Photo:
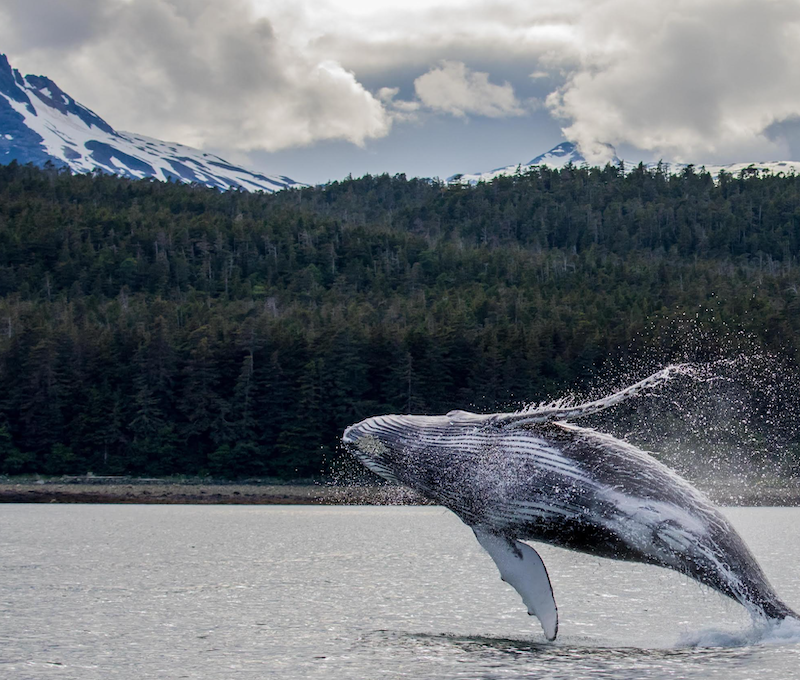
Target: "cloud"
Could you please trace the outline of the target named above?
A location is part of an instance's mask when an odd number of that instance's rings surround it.
[[[551,112],[569,121],[563,134],[580,144],[589,155],[602,155],[599,142],[628,143],[671,159],[692,161],[735,160],[753,154],[780,154],[785,151],[769,137],[770,126],[800,116],[800,53],[797,48],[800,31],[800,3],[788,0],[673,0],[668,3],[643,3],[636,0],[606,0],[590,6],[575,20],[580,49],[579,63],[562,86],[546,100]]]
[[[432,109],[448,113],[458,117],[464,117],[468,114],[478,115],[495,118],[521,115],[525,112],[514,93],[513,87],[507,82],[497,85],[489,82],[489,74],[468,69],[463,62],[443,61],[439,67],[432,69],[414,81],[415,92],[422,104]]]
[[[417,122],[420,120],[419,113],[421,106],[420,101],[410,100],[404,100],[396,98],[400,91],[400,88],[383,87],[378,90],[377,95],[378,99],[383,103],[390,115],[393,122]]]
[[[80,101],[93,108],[113,126],[197,146],[275,150],[330,139],[343,139],[358,144],[389,133],[391,120],[382,103],[336,60],[306,52],[289,38],[277,33],[268,19],[256,16],[246,0],[79,0],[73,14],[65,3],[52,0],[8,0],[0,10],[0,43],[9,45],[11,62],[27,70],[29,64],[47,64],[44,72]],[[58,34],[59,22],[67,28],[58,41],[47,37]]]
[[[272,151],[312,144],[320,140],[341,139],[359,144],[388,135],[393,122],[423,121],[423,112],[487,116],[520,115],[532,96],[542,97],[544,91],[527,92],[521,105],[508,79],[519,85],[537,65],[537,58],[552,49],[563,53],[565,34],[561,7],[577,0],[544,0],[534,8],[514,0],[407,0],[401,6],[342,0],[3,0],[0,4],[0,44],[20,71],[47,74],[69,93],[99,113],[114,126],[161,138],[230,152],[260,149]],[[500,72],[506,76],[491,83],[488,74]],[[437,82],[447,89],[436,92]]]
[[[402,3],[364,3],[359,12],[354,10],[356,0],[293,0],[294,5],[313,5],[313,11],[307,11],[302,22],[294,15],[289,22],[293,31],[305,31],[317,37],[308,43],[310,48],[319,47],[335,53],[341,62],[364,76],[415,70],[417,75],[444,61],[465,62],[475,69],[495,74],[503,71],[504,79],[515,81],[516,73],[525,78],[533,70],[538,70],[538,60],[552,51],[562,56],[574,52],[572,26],[584,0],[538,0],[534,4],[528,0],[406,0]],[[271,10],[277,26],[285,23]]]
[[[4,0],[0,2],[0,44],[20,70],[46,74],[117,127],[195,145],[227,149],[284,149],[336,138],[359,144],[388,135],[394,122],[416,121],[423,126],[433,115],[494,118],[529,115],[545,96],[549,113],[563,121],[566,137],[579,142],[589,157],[603,155],[602,143],[629,144],[666,159],[709,162],[784,155],[800,137],[799,125],[782,125],[800,116],[800,0],[679,0],[648,2],[633,0],[405,0],[402,4],[342,0]]]

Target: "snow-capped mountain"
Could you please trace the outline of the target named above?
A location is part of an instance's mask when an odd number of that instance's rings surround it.
[[[267,176],[230,163],[219,157],[184,145],[165,142],[140,135],[115,130],[100,117],[65,93],[51,80],[43,76],[21,75],[17,69],[12,69],[5,55],[0,54],[0,163],[19,162],[43,165],[48,161],[60,167],[67,167],[79,173],[97,170],[130,178],[150,178],[200,184],[220,189],[240,188],[245,190],[271,192],[304,185],[284,176]]]
[[[578,168],[589,164],[576,144],[569,142],[563,142],[549,151],[538,156],[525,164],[511,165],[487,172],[471,174],[453,175],[448,181],[474,184],[481,181],[491,181],[494,177],[514,175],[518,172],[523,173],[535,166],[547,166],[558,170],[571,163]],[[800,174],[800,161],[769,161],[767,162],[748,162],[725,164],[692,164],[698,169],[703,168],[715,178],[722,171],[737,177],[740,173],[779,174]],[[662,163],[662,168],[666,173],[681,173],[690,164],[684,163]],[[616,166],[624,162],[617,155],[613,146],[607,144],[609,163]],[[644,164],[647,169],[655,169],[658,163],[653,162]],[[626,170],[638,164],[625,163]]]
[[[588,162],[576,144],[571,142],[562,142],[552,149],[534,158],[526,163],[511,165],[495,169],[488,172],[452,176],[448,181],[459,181],[467,183],[476,183],[480,181],[489,181],[494,178],[500,176],[514,175],[518,172],[525,172],[532,167],[544,165],[556,169],[561,169],[571,163],[577,167],[585,166]],[[610,163],[617,164],[621,162],[612,146],[606,145],[609,153]]]
[[[800,174],[800,161],[761,161],[757,162],[744,162],[725,164],[691,164],[698,170],[704,169],[716,179],[722,171],[737,178],[741,173],[750,174]],[[669,173],[678,173],[684,170],[690,164],[684,163],[662,163],[662,167]],[[653,170],[658,163],[647,163],[646,167]]]

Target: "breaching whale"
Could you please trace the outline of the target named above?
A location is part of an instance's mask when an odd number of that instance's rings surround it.
[[[443,416],[391,415],[371,417],[344,430],[343,443],[367,467],[385,479],[409,486],[436,503],[447,507],[472,529],[481,546],[490,554],[505,581],[519,593],[530,614],[538,618],[548,639],[554,640],[558,631],[557,608],[547,570],[537,552],[521,540],[537,541],[602,557],[653,564],[678,571],[741,603],[754,615],[778,620],[797,616],[775,593],[749,549],[730,524],[697,489],[649,454],[613,436],[567,422],[603,410],[688,370],[683,366],[670,366],[619,392],[599,400],[572,406],[556,403],[514,413],[478,414],[455,410]]]

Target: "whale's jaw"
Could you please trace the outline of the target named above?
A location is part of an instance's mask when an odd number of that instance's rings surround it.
[[[387,447],[377,438],[369,434],[359,436],[352,431],[352,427],[346,430],[342,440],[347,450],[372,472],[386,480],[395,483],[399,481],[390,468],[383,462],[388,452]]]

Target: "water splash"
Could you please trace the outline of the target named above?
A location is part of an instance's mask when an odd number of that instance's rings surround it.
[[[732,504],[785,504],[800,496],[800,372],[787,358],[764,352],[750,352],[708,361],[677,364],[681,370],[637,393],[636,398],[619,401],[614,407],[592,414],[582,423],[612,434],[654,454],[661,460],[721,502]],[[631,383],[629,366],[624,366],[625,375],[611,374],[597,378],[589,394],[609,394],[608,385]]]
[[[734,631],[710,628],[689,632],[682,634],[676,644],[676,648],[721,648],[741,647],[757,645],[780,645],[800,643],[800,620],[790,617],[780,621],[770,620],[755,620],[749,628],[738,631]]]
[[[761,351],[747,351],[708,361],[686,361],[669,364],[641,379],[643,373],[654,368],[648,358],[631,359],[594,378],[593,385],[583,393],[573,392],[558,399],[526,404],[520,409],[502,414],[501,419],[521,426],[557,420],[583,419],[580,424],[604,431],[652,453],[722,504],[784,504],[800,497],[800,373],[786,358]],[[343,451],[327,466],[326,475],[334,486],[385,486],[385,482],[366,471],[364,467]],[[406,502],[405,497],[387,502]]]
[[[689,376],[695,378],[701,375],[701,366],[687,363],[670,365],[639,381],[605,397],[583,403],[577,403],[574,396],[566,397],[547,403],[541,403],[537,405],[530,405],[508,416],[524,424],[545,422],[555,420],[567,420],[589,416],[617,405],[627,400],[646,394],[678,376]]]

